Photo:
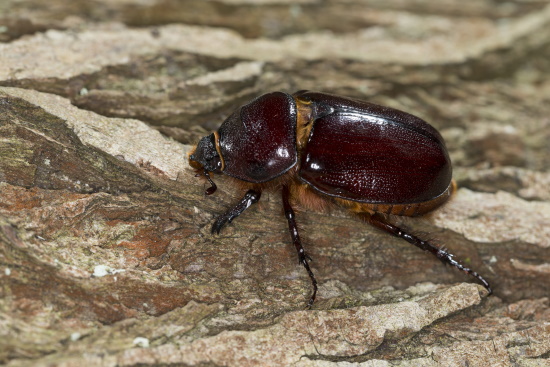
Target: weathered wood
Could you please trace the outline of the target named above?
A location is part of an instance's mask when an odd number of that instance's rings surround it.
[[[535,366],[549,364],[550,342],[550,127],[548,97],[550,60],[550,6],[543,2],[496,3],[487,1],[403,2],[225,1],[95,1],[93,9],[83,0],[46,8],[31,0],[24,2],[7,0],[0,5],[0,71],[0,362],[12,366],[218,365],[233,366],[424,366]],[[311,290],[308,276],[299,265],[286,228],[279,192],[270,193],[217,236],[210,235],[211,221],[240,197],[227,178],[214,177],[220,191],[205,198],[204,184],[187,165],[186,152],[197,139],[218,126],[234,107],[252,97],[271,90],[316,89],[365,99],[415,113],[439,128],[448,144],[460,190],[448,205],[427,218],[394,220],[437,241],[490,280],[496,295],[489,297],[473,280],[411,246],[368,227],[338,209],[325,213],[297,211],[298,224],[321,288],[313,310],[303,311]]]

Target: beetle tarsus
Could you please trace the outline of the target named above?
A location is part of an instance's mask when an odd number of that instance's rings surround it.
[[[316,279],[308,263],[312,259],[306,253],[301,243],[295,219],[295,214],[290,204],[290,192],[288,186],[284,185],[282,191],[282,196],[284,209],[293,243],[298,253],[299,263],[303,265],[309,275],[312,285],[313,291],[307,304],[306,309],[310,309],[312,306],[315,300],[318,288]]]
[[[221,230],[227,223],[231,223],[233,219],[237,217],[241,214],[254,203],[258,202],[261,196],[261,192],[253,190],[248,190],[244,196],[233,208],[229,210],[225,213],[218,217],[212,226],[211,233],[215,233],[219,234]]]
[[[454,256],[443,248],[410,234],[389,222],[380,214],[372,214],[362,213],[358,215],[364,220],[375,227],[405,240],[423,250],[430,252],[445,264],[451,265],[477,279],[487,290],[489,295],[492,294],[492,290],[488,282],[480,275],[476,272],[464,266],[454,259]]]
[[[436,256],[442,261],[446,264],[450,264],[455,267],[464,272],[478,279],[487,290],[490,296],[493,292],[488,282],[481,276],[476,272],[471,269],[464,266],[455,260],[453,259],[453,255],[444,250],[440,250]]]

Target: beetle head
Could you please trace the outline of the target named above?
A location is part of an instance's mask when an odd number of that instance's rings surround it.
[[[222,171],[223,165],[221,158],[218,153],[216,147],[216,141],[215,134],[211,134],[211,135],[203,137],[193,152],[189,156],[189,164],[194,168],[199,169],[197,170],[204,169],[203,174],[211,185],[212,186],[205,191],[206,195],[210,195],[214,193],[217,187],[210,177],[209,171],[219,173]],[[199,176],[200,174],[195,175]]]
[[[211,134],[202,138],[199,142],[195,150],[189,157],[190,165],[195,168],[199,168],[199,165],[207,171],[213,172],[220,173],[222,169],[222,161],[220,157],[216,148],[216,143],[214,134]]]

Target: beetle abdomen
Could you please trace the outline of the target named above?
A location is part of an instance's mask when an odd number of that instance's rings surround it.
[[[347,199],[336,198],[336,202],[341,206],[349,209],[353,213],[380,213],[390,215],[407,216],[411,217],[424,215],[436,209],[449,200],[456,190],[456,185],[454,181],[452,181],[448,188],[442,194],[431,200],[417,203],[403,204],[384,204],[360,202]]]
[[[400,111],[352,100],[343,109],[339,104],[341,97],[335,97],[317,101],[313,98],[305,98],[319,104],[332,105],[332,112],[315,120],[307,145],[301,155],[300,178],[322,193],[344,199],[367,203],[394,204],[406,204],[426,202],[438,197],[448,189],[452,179],[452,168],[443,140],[435,129],[420,119]],[[384,109],[384,116],[379,115],[377,109]],[[313,92],[309,97],[324,96]]]

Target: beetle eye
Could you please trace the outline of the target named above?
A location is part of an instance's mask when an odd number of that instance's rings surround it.
[[[219,156],[217,155],[207,161],[204,167],[208,169],[208,171],[219,173],[221,172],[222,164],[222,163]]]

